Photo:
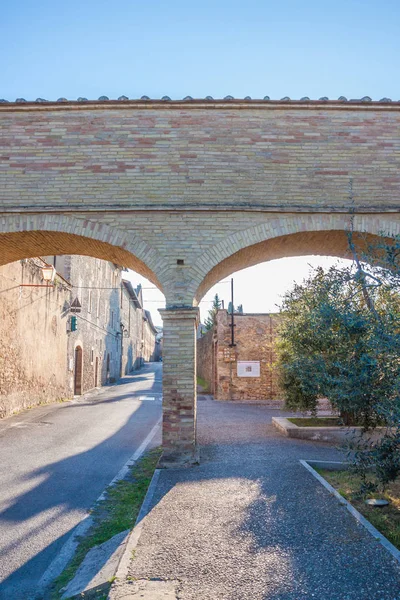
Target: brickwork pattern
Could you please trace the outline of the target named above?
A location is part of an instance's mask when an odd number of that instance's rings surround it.
[[[209,383],[215,398],[221,400],[255,401],[277,406],[282,406],[275,368],[275,342],[279,318],[279,314],[234,314],[235,335],[234,362],[227,362],[226,352],[230,352],[231,336],[231,317],[226,310],[218,310],[214,329],[202,338],[198,339],[197,362],[199,372],[201,371]],[[260,361],[260,377],[253,378],[237,377],[237,361]]]
[[[289,214],[220,212],[202,213],[197,212],[184,214],[171,211],[167,213],[139,213],[132,217],[110,213],[87,213],[86,218],[67,215],[5,215],[0,218],[0,265],[22,258],[40,249],[40,255],[71,252],[78,254],[88,254],[112,261],[137,271],[158,285],[165,294],[169,306],[188,306],[198,302],[215,282],[241,268],[281,256],[318,253],[342,256],[348,251],[343,233],[351,228],[350,215],[336,214]],[[400,234],[400,214],[355,215],[353,225],[355,231],[377,235],[383,232],[390,234]],[[110,244],[104,239],[112,239],[115,244],[124,244],[124,248]],[[177,259],[184,259],[184,266],[177,266]]]
[[[163,320],[163,446],[164,450],[162,464],[163,466],[186,465],[192,464],[197,459],[196,452],[196,331],[198,316],[198,309],[192,309],[170,310],[164,309],[160,310]]]
[[[121,109],[104,106],[51,107],[1,105],[1,175],[0,204],[7,206],[53,206],[116,205],[121,207],[191,205],[268,206],[280,211],[284,206],[311,209],[349,208],[349,180],[352,180],[352,195],[356,207],[363,209],[397,208],[397,196],[400,186],[400,111],[398,106],[329,106],[325,104],[301,107],[297,104],[256,106],[242,104],[235,108],[234,102],[230,108],[203,106],[144,106],[132,104]]]

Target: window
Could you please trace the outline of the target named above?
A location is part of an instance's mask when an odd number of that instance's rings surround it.
[[[97,300],[97,318],[101,317],[100,316],[100,293]]]
[[[88,313],[91,313],[92,311],[92,292],[90,289],[89,293],[88,302]]]
[[[91,364],[93,364],[94,360],[94,349],[92,346],[91,351]]]

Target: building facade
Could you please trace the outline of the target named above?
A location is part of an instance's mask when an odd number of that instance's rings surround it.
[[[0,268],[0,418],[38,404],[70,398],[106,384],[112,383],[143,365],[145,361],[157,360],[156,331],[149,312],[144,309],[141,286],[135,288],[128,280],[122,278],[123,269],[110,262],[79,255],[65,255],[21,260]],[[56,274],[53,282],[47,284],[43,278],[43,268],[52,265]]]
[[[90,257],[77,255],[46,257],[47,261],[62,271],[63,276],[71,283],[71,309],[68,339],[68,373],[69,389],[73,395],[80,395],[94,388],[111,383],[143,365],[145,361],[149,362],[154,360],[156,331],[152,323],[150,313],[144,309],[142,292],[140,284],[136,290],[128,279],[121,277],[124,271],[113,263]],[[71,326],[71,317],[75,317],[75,328]]]
[[[228,310],[218,310],[214,327],[204,335],[197,340],[197,375],[207,382],[209,391],[219,400],[260,401],[280,406],[282,402],[277,382],[277,378],[274,366],[275,360],[274,345],[279,318],[279,314],[262,314],[234,313],[234,333],[232,346],[232,318]]]
[[[55,278],[54,285],[47,285],[43,278],[43,268],[47,265],[42,259],[23,259],[0,268],[0,419],[30,406],[67,398],[71,395],[66,376],[67,354],[67,328],[71,288],[68,282],[59,276]]]

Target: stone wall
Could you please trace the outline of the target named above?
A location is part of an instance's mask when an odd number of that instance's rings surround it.
[[[214,329],[208,331],[200,337],[197,338],[197,375],[208,384],[207,391],[213,392],[214,371],[213,368],[213,349]]]
[[[141,292],[135,290],[130,282],[122,280],[122,269],[109,261],[79,255],[66,255],[62,256],[47,256],[46,260],[61,269],[65,278],[71,282],[71,304],[78,300],[81,309],[76,313],[71,311],[70,316],[77,316],[77,329],[68,333],[68,382],[71,393],[82,394],[94,388],[117,381],[120,377],[128,374],[142,365],[145,360],[151,360],[154,354],[155,334],[145,336],[145,314]],[[77,348],[82,349],[82,373],[77,384],[76,377]]]
[[[238,400],[271,402],[281,404],[280,393],[277,383],[277,378],[274,366],[275,358],[274,345],[279,318],[278,314],[234,314],[235,336],[235,347],[231,350],[231,317],[226,310],[219,310],[217,314],[215,328],[197,341],[197,360],[198,372],[209,384],[210,389],[217,400]],[[237,373],[237,361],[260,361],[260,377],[239,377]]]
[[[120,331],[120,308],[121,276],[120,269],[115,267],[112,263],[84,256],[73,255],[65,257],[65,276],[72,283],[71,302],[77,299],[81,306],[80,312],[74,313],[77,319],[77,330],[68,334],[68,351],[69,385],[72,392],[76,392],[75,385],[75,352],[77,347],[82,348],[82,377],[80,389],[77,393],[83,393],[111,381],[115,381],[120,377],[121,361],[121,336],[116,334]]]
[[[65,309],[69,302],[70,290],[66,282],[57,277],[54,286],[47,287],[35,287],[44,285],[41,268],[45,263],[39,259],[30,259],[6,265],[0,268],[0,417],[4,417],[28,407],[71,397],[66,375],[67,359],[67,318],[68,313]]]
[[[143,316],[144,320],[143,327],[143,356],[144,360],[148,362],[152,362],[156,360],[156,339],[157,331],[154,326],[152,321],[151,314],[145,310]]]
[[[134,302],[131,295],[127,289],[123,286],[121,300],[121,313],[120,318],[123,325],[122,352],[122,376],[126,375],[139,368],[143,363],[142,343],[143,335],[143,309],[138,306],[139,302]]]

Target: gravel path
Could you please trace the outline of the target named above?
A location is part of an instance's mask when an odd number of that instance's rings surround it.
[[[174,593],[168,597],[186,600],[297,600],[312,598],[322,600],[400,600],[400,566],[390,555],[298,462],[299,458],[339,459],[338,453],[327,445],[283,438],[271,427],[271,417],[282,413],[264,407],[204,400],[199,402],[199,440],[201,444],[201,466],[190,469],[162,470],[150,513],[145,520],[142,533],[129,573],[134,579],[175,580]]]

